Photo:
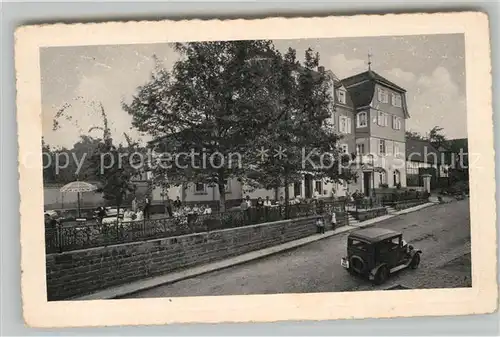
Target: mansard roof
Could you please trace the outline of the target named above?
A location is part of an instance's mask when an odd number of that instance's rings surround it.
[[[347,88],[361,82],[370,82],[374,86],[375,83],[378,83],[390,88],[401,93],[405,93],[406,91],[405,89],[399,86],[380,75],[372,70],[368,70],[368,71],[346,78],[342,80],[342,81]]]
[[[402,94],[406,93],[406,90],[378,74],[372,70],[368,70],[368,71],[340,80],[347,89],[354,104],[358,108],[369,106],[373,100],[376,84],[380,84]],[[406,117],[409,117],[404,96],[403,97],[403,109]]]

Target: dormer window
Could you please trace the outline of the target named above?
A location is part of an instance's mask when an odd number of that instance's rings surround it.
[[[366,127],[368,123],[367,117],[367,113],[365,112],[361,112],[357,114],[357,128]]]
[[[378,91],[378,101],[384,103],[388,103],[389,101],[389,94],[386,90],[379,88]]]
[[[401,96],[400,94],[392,94],[392,102],[391,102],[393,106],[398,107],[402,107],[402,103]]]
[[[346,91],[342,89],[337,89],[337,94],[338,102],[342,104],[346,104]]]

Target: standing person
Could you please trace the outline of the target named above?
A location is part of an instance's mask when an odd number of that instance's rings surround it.
[[[165,206],[166,210],[167,213],[169,217],[173,217],[173,213],[172,202],[170,198],[168,197],[167,197]]]
[[[173,204],[177,211],[179,211],[182,205],[182,203],[178,195],[176,199],[173,203]]]
[[[245,221],[247,224],[250,223],[251,220],[250,215],[250,206],[248,201],[249,197],[247,195],[247,199],[241,201],[240,208],[244,215]]]
[[[133,213],[134,211],[134,214],[137,210],[137,200],[135,196],[134,197],[132,201],[131,208]]]
[[[283,196],[280,196],[279,204],[280,206],[284,206],[285,204],[285,200]]]
[[[315,199],[313,200],[318,200],[320,196],[320,194],[318,190],[319,189],[315,189],[313,198]]]
[[[146,196],[144,206],[144,218],[148,220],[149,218],[150,220],[150,210],[151,202],[148,196]]]
[[[260,221],[263,216],[264,204],[264,202],[262,198],[260,196],[257,200],[256,205],[256,211],[258,220]]]
[[[325,232],[325,226],[324,221],[322,217],[319,217],[317,220],[316,224],[317,228],[317,232],[321,234],[324,234]]]
[[[269,196],[266,196],[266,201],[265,199],[264,204],[265,218],[267,222],[269,220],[269,216],[272,205],[272,203]]]
[[[248,208],[250,208],[252,207],[252,203],[250,198],[248,194],[245,199],[246,204],[247,202]]]
[[[335,211],[332,210],[331,217],[331,221],[333,231],[334,229],[335,231],[337,222],[336,219],[336,215]]]
[[[107,216],[106,211],[104,207],[102,206],[101,206],[97,209],[96,216],[97,214],[97,219],[99,224],[102,225],[103,218]]]

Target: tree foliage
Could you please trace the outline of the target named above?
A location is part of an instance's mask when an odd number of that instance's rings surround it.
[[[276,53],[278,67],[279,81],[277,96],[279,100],[276,122],[268,125],[266,135],[257,140],[260,146],[277,151],[284,148],[283,156],[271,153],[267,160],[259,162],[255,179],[262,185],[266,187],[285,187],[285,200],[287,205],[289,197],[287,188],[292,182],[302,181],[305,172],[318,180],[323,179],[329,182],[349,181],[355,177],[347,165],[350,158],[344,158],[338,148],[338,141],[342,137],[335,133],[331,119],[334,104],[333,97],[333,79],[323,70],[318,70],[320,56],[311,49],[306,50],[303,65],[297,60],[296,51],[290,48],[284,55]]]
[[[220,197],[220,208],[224,211],[226,180],[235,177],[246,176],[255,160],[254,139],[259,136],[274,117],[276,102],[274,95],[277,83],[272,72],[251,61],[263,55],[272,55],[274,51],[271,41],[225,41],[221,42],[199,42],[176,44],[175,49],[182,57],[170,72],[158,64],[150,80],[137,91],[130,104],[123,103],[123,107],[133,118],[133,126],[161,141],[156,148],[161,154],[157,158],[163,165],[154,165],[153,171],[157,181],[161,181],[167,176],[171,185],[179,185],[191,182],[217,185]],[[180,154],[192,154],[188,156]]]

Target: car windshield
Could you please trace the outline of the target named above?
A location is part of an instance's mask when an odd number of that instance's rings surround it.
[[[368,243],[355,239],[350,239],[349,242],[349,246],[353,248],[365,251],[368,249]]]

